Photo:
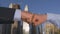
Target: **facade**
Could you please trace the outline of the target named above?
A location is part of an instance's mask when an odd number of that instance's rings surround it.
[[[53,24],[49,22],[48,21],[45,25],[44,29],[45,33],[46,34],[54,34],[55,31],[57,27]]]

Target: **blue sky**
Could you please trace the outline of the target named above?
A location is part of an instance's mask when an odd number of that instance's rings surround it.
[[[33,13],[39,13],[37,14],[46,13],[55,13],[60,14],[60,0],[0,0],[0,6],[4,7],[8,7],[10,3],[15,3],[21,5],[21,9],[23,10],[25,5],[27,4],[29,7],[29,11]]]

